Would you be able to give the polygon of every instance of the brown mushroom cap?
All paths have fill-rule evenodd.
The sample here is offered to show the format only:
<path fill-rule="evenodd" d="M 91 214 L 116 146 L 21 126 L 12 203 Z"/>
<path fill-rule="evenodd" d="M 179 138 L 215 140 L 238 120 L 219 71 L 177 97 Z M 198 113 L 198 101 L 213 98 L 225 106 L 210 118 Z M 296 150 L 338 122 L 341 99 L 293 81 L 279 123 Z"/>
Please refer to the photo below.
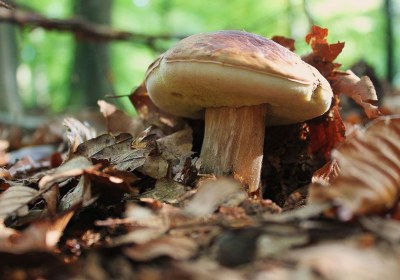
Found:
<path fill-rule="evenodd" d="M 156 106 L 169 113 L 180 116 L 192 118 L 201 118 L 204 114 L 204 109 L 210 107 L 236 107 L 268 104 L 267 123 L 271 125 L 292 123 L 304 121 L 321 115 L 329 109 L 332 98 L 332 90 L 326 79 L 312 66 L 302 61 L 299 56 L 273 41 L 257 35 L 240 31 L 220 31 L 218 32 L 193 35 L 182 40 L 158 58 L 149 68 L 146 74 L 146 86 L 150 96 Z"/>

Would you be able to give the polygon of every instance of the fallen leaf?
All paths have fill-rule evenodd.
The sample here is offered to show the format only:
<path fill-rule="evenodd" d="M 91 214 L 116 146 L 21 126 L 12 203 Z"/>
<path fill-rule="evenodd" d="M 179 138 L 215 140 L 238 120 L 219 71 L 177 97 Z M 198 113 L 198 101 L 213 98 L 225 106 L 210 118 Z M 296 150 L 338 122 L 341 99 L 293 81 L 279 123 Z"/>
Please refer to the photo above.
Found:
<path fill-rule="evenodd" d="M 188 203 L 184 209 L 188 214 L 199 217 L 206 216 L 212 214 L 217 208 L 221 204 L 226 200 L 228 196 L 240 191 L 241 189 L 241 184 L 237 181 L 233 179 L 227 178 L 222 178 L 218 179 L 207 179 L 199 188 L 192 200 Z"/>
<path fill-rule="evenodd" d="M 157 140 L 157 144 L 161 153 L 162 158 L 166 160 L 171 163 L 171 171 L 173 176 L 174 176 L 182 172 L 183 169 L 185 168 L 186 160 L 191 157 L 193 153 L 192 150 L 193 137 L 192 136 L 192 129 L 189 127 L 179 131 L 161 138 Z"/>
<path fill-rule="evenodd" d="M 124 222 L 129 222 L 131 225 L 127 234 L 118 237 L 113 239 L 112 246 L 118 246 L 124 244 L 141 244 L 157 238 L 161 236 L 168 230 L 170 221 L 168 217 L 150 209 L 132 203 L 127 205 Z"/>
<path fill-rule="evenodd" d="M 76 157 L 67 161 L 62 165 L 50 171 L 49 174 L 42 177 L 39 183 L 39 187 L 41 190 L 45 190 L 55 183 L 59 183 L 63 181 L 83 174 L 85 169 L 90 168 L 96 168 L 92 164 L 87 158 L 83 157 Z"/>
<path fill-rule="evenodd" d="M 172 115 L 162 111 L 157 107 L 154 104 L 147 93 L 147 90 L 143 82 L 130 96 L 130 99 L 132 103 L 137 111 L 141 119 L 142 119 L 149 125 L 154 125 L 158 127 L 162 128 L 162 130 L 168 134 L 183 129 L 185 125 L 185 121 L 181 118 Z"/>
<path fill-rule="evenodd" d="M 227 268 L 220 265 L 214 261 L 207 259 L 203 258 L 198 260 L 193 261 L 179 262 L 174 262 L 173 265 L 187 274 L 188 279 L 196 279 L 225 280 L 227 279 L 232 280 L 242 280 L 246 279 L 240 271 Z"/>
<path fill-rule="evenodd" d="M 341 52 L 344 47 L 344 43 L 340 42 L 333 44 L 329 44 L 327 41 L 328 29 L 319 27 L 320 26 L 313 25 L 310 32 L 305 36 L 306 43 L 310 45 L 313 51 L 313 54 L 323 60 L 323 62 L 333 62 Z"/>
<path fill-rule="evenodd" d="M 18 216 L 26 215 L 28 211 L 28 204 L 34 199 L 38 196 L 39 192 L 33 188 L 21 185 L 15 185 L 10 187 L 6 190 L 0 194 L 0 221 L 5 219 L 7 217 L 12 214 L 16 211 Z"/>
<path fill-rule="evenodd" d="M 43 200 L 44 199 L 46 203 L 47 209 L 49 212 L 50 216 L 55 216 L 57 211 L 57 207 L 59 199 L 59 188 L 57 184 L 50 189 L 44 193 L 42 195 Z"/>
<path fill-rule="evenodd" d="M 366 75 L 360 78 L 354 74 L 351 70 L 346 70 L 348 71 L 342 72 L 337 71 L 335 76 L 332 82 L 333 91 L 337 94 L 344 94 L 350 97 L 359 105 L 363 108 L 365 113 L 367 117 L 371 119 L 380 116 L 381 114 L 377 106 L 370 102 L 375 102 L 378 100 L 375 88 L 370 79 Z"/>
<path fill-rule="evenodd" d="M 8 238 L 0 239 L 0 252 L 9 252 L 15 254 L 20 254 L 35 251 L 51 251 L 55 249 L 55 247 L 63 233 L 66 226 L 74 214 L 74 211 L 69 211 L 54 219 L 50 220 L 43 220 L 32 223 L 29 227 L 20 232 L 10 235 Z"/>
<path fill-rule="evenodd" d="M 18 177 L 31 172 L 31 171 L 35 171 L 43 167 L 42 164 L 37 161 L 33 160 L 30 156 L 26 156 L 21 158 L 15 162 L 14 163 L 8 170 L 10 174 L 13 178 Z"/>
<path fill-rule="evenodd" d="M 133 139 L 131 135 L 127 133 L 122 133 L 117 135 L 105 134 L 100 135 L 97 137 L 87 141 L 78 146 L 76 151 L 75 156 L 84 156 L 90 158 L 94 156 L 106 148 L 115 145 L 123 143 L 127 143 Z M 110 155 L 104 155 L 105 157 Z"/>
<path fill-rule="evenodd" d="M 336 160 L 331 160 L 326 163 L 326 164 L 316 171 L 314 173 L 312 177 L 312 183 L 323 185 L 330 185 L 339 174 L 340 170 L 340 169 Z"/>
<path fill-rule="evenodd" d="M 103 100 L 99 100 L 98 104 L 103 115 L 106 120 L 107 132 L 114 134 L 123 133 L 127 133 L 131 134 L 135 138 L 144 130 L 145 126 L 141 118 L 128 116 L 126 113 L 118 109 L 113 105 Z"/>
<path fill-rule="evenodd" d="M 298 269 L 308 269 L 314 272 L 314 275 L 319 275 L 321 279 L 331 280 L 338 279 L 348 280 L 357 279 L 364 279 L 368 280 L 381 279 L 397 279 L 400 272 L 400 267 L 394 254 L 388 250 L 370 249 L 357 248 L 354 244 L 348 244 L 340 241 L 333 242 L 295 250 L 289 253 L 285 259 L 295 262 Z"/>
<path fill-rule="evenodd" d="M 332 152 L 332 156 L 333 160 L 337 161 L 340 171 L 338 175 L 333 181 L 331 185 L 324 187 L 315 183 L 310 186 L 309 202 L 312 203 L 327 201 L 332 201 L 337 207 L 337 212 L 340 218 L 345 220 L 349 219 L 354 215 L 360 215 L 378 213 L 391 209 L 399 197 L 400 177 L 400 142 L 398 141 L 400 137 L 400 118 L 393 116 L 391 117 L 382 117 L 375 120 L 363 130 L 356 132 Z"/>
<path fill-rule="evenodd" d="M 146 192 L 141 195 L 140 194 L 140 198 L 151 198 L 164 202 L 171 203 L 175 203 L 179 202 L 186 192 L 185 186 L 175 181 L 167 179 L 161 179 L 156 182 L 154 189 L 151 190 Z"/>
<path fill-rule="evenodd" d="M 62 212 L 67 211 L 75 207 L 79 204 L 82 204 L 83 207 L 85 207 L 92 203 L 96 198 L 92 198 L 91 186 L 91 182 L 87 176 L 84 175 L 79 178 L 79 183 L 61 198 L 58 206 L 58 210 Z"/>
<path fill-rule="evenodd" d="M 138 261 L 148 261 L 159 257 L 166 256 L 176 260 L 186 260 L 190 258 L 196 254 L 198 249 L 197 245 L 191 238 L 180 237 L 164 236 L 157 239 L 154 239 L 145 243 L 139 245 L 128 247 L 123 250 L 124 254 L 133 260 Z"/>
<path fill-rule="evenodd" d="M 67 129 L 67 131 L 66 136 L 69 141 L 70 152 L 69 150 L 70 155 L 75 152 L 78 146 L 82 143 L 95 137 L 96 137 L 96 132 L 89 124 L 80 122 L 80 121 L 74 118 L 70 117 L 64 119 L 63 124 Z"/>
<path fill-rule="evenodd" d="M 145 161 L 142 166 L 140 166 L 137 170 L 145 175 L 146 175 L 155 179 L 161 179 L 166 177 L 168 173 L 169 169 L 169 164 L 167 160 L 160 156 L 147 156 Z"/>
<path fill-rule="evenodd" d="M 365 217 L 360 217 L 359 220 L 363 227 L 372 232 L 377 236 L 393 244 L 398 244 L 400 241 L 400 222 L 383 218 L 376 216 L 370 216 Z"/>
<path fill-rule="evenodd" d="M 309 129 L 310 144 L 309 148 L 311 153 L 312 154 L 317 157 L 321 157 L 328 161 L 330 157 L 332 149 L 339 145 L 339 144 L 345 140 L 345 127 L 339 113 L 339 104 L 337 100 L 337 103 L 325 114 L 319 118 L 313 119 L 307 122 Z"/>

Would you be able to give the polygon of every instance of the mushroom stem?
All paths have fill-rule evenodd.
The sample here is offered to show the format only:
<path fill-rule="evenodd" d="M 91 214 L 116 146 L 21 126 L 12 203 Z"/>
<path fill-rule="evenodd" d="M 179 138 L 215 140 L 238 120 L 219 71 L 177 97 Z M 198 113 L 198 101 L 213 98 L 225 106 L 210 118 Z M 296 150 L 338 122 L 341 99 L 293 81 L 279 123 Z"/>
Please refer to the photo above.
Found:
<path fill-rule="evenodd" d="M 207 108 L 205 115 L 205 130 L 203 143 L 200 157 L 202 162 L 202 171 L 208 173 L 212 173 L 218 176 L 231 174 L 245 185 L 249 193 L 255 192 L 259 188 L 262 162 L 267 108 L 266 103 L 261 105 L 233 108 L 227 107 Z"/>

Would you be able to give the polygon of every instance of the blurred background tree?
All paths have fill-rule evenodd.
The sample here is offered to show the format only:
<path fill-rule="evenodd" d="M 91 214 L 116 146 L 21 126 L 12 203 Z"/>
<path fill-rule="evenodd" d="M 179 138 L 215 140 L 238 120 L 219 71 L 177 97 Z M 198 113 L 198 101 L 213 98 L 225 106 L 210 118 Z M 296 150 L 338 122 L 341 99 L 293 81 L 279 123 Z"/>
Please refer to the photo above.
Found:
<path fill-rule="evenodd" d="M 39 0 L 19 0 L 14 2 L 19 8 L 30 9 L 50 18 L 68 18 L 78 15 L 95 23 L 109 25 L 116 30 L 123 30 L 151 35 L 167 34 L 172 35 L 189 35 L 195 33 L 224 29 L 233 29 L 244 30 L 268 37 L 279 35 L 290 37 L 296 40 L 296 52 L 302 55 L 310 50 L 303 40 L 313 23 L 329 29 L 329 42 L 343 41 L 347 44 L 338 59 L 345 69 L 362 60 L 371 65 L 380 79 L 388 79 L 395 85 L 400 86 L 400 75 L 399 70 L 400 52 L 396 45 L 400 37 L 400 0 L 288 0 L 284 1 L 262 0 L 205 0 L 199 1 L 187 0 Z M 95 106 L 96 100 L 112 93 L 119 95 L 129 94 L 133 88 L 141 83 L 147 67 L 158 54 L 173 44 L 177 39 L 143 41 L 133 40 L 105 42 L 86 42 L 71 33 L 23 28 L 18 33 L 19 51 L 17 73 L 18 88 L 25 108 L 42 112 L 55 113 L 82 106 Z M 126 99 L 119 99 L 120 104 L 133 113 L 132 107 Z M 4 44 L 2 36 L 0 44 Z"/>
<path fill-rule="evenodd" d="M 81 106 L 96 106 L 97 100 L 102 99 L 113 92 L 113 86 L 110 80 L 111 71 L 110 66 L 110 62 L 109 43 L 104 42 L 81 40 L 77 37 L 75 46 L 74 61 L 71 76 L 71 82 L 70 101 L 67 105 L 80 107 Z M 111 20 L 112 0 L 74 0 L 74 12 L 75 16 L 96 24 L 107 25 L 111 25 Z"/>

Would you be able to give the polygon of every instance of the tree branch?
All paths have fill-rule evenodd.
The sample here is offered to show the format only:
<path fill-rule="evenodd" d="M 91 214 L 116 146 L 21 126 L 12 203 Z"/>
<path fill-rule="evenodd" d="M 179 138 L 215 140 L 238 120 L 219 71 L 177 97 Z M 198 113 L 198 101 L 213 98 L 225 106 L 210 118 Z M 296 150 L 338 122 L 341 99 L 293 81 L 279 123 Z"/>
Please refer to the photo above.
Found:
<path fill-rule="evenodd" d="M 78 39 L 96 41 L 109 41 L 113 40 L 122 41 L 132 41 L 152 46 L 154 46 L 155 41 L 160 40 L 164 40 L 181 39 L 187 36 L 183 35 L 163 34 L 159 35 L 146 35 L 146 34 L 115 30 L 108 27 L 107 26 L 97 25 L 79 18 L 63 19 L 51 19 L 34 12 L 29 12 L 17 9 L 5 9 L 0 7 L 0 22 L 7 22 L 17 24 L 22 27 L 32 27 L 34 28 L 39 27 L 48 30 L 55 30 L 61 32 L 69 32 L 74 34 Z"/>

